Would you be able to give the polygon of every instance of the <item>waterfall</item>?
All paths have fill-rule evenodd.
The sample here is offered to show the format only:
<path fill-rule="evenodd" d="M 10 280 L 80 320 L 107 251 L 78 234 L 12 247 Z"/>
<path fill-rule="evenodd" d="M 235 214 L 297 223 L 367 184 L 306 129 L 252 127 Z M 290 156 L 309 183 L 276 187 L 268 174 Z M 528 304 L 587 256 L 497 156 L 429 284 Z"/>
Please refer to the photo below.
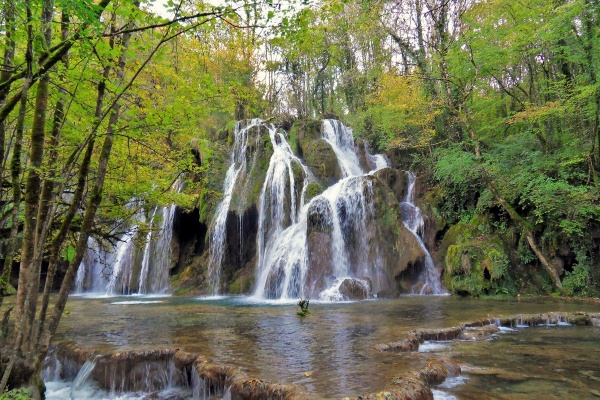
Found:
<path fill-rule="evenodd" d="M 148 276 L 150 267 L 150 263 L 152 242 L 152 235 L 153 231 L 152 229 L 156 213 L 158 206 L 153 209 L 152 215 L 150 221 L 150 228 L 147 233 L 145 243 L 140 273 L 139 280 L 139 289 L 140 293 L 148 293 Z"/>
<path fill-rule="evenodd" d="M 117 246 L 111 274 L 106 289 L 106 294 L 130 294 L 130 287 L 132 272 L 135 247 L 134 238 L 138 232 L 138 226 L 134 226 L 128 233 L 126 233 Z"/>
<path fill-rule="evenodd" d="M 169 272 L 172 254 L 171 250 L 173 234 L 173 225 L 176 208 L 175 203 L 169 206 L 155 207 L 152 214 L 150 222 L 150 229 L 147 235 L 145 243 L 139 279 L 139 293 L 143 294 L 152 293 L 163 293 L 169 289 Z M 180 192 L 183 185 L 183 180 L 179 179 L 173 184 L 171 190 L 176 193 Z M 160 223 L 157 230 L 154 229 L 155 218 L 160 209 Z"/>
<path fill-rule="evenodd" d="M 250 186 L 255 190 L 255 183 L 248 180 L 262 175 L 255 170 L 257 157 L 262 156 L 261 145 L 265 148 L 265 139 L 272 149 L 260 190 L 257 201 L 256 266 L 253 297 L 259 299 L 294 300 L 300 298 L 316 298 L 326 301 L 337 301 L 352 298 L 367 298 L 372 291 L 387 290 L 393 282 L 387 267 L 389 252 L 382 251 L 375 246 L 378 229 L 374 224 L 381 215 L 375 212 L 375 186 L 380 180 L 372 175 L 377 171 L 390 166 L 384 155 L 370 154 L 367 143 L 363 151 L 355 147 L 352 131 L 337 120 L 322 121 L 321 137 L 310 140 L 326 142 L 338 164 L 338 181 L 329 185 L 330 178 L 317 178 L 300 158 L 294 154 L 285 132 L 256 119 L 245 124 L 240 122 L 235 129 L 233 148 L 223 187 L 223 198 L 219 204 L 212 224 L 209 239 L 208 281 L 213 294 L 219 294 L 222 268 L 233 258 L 243 259 L 244 237 L 243 215 Z M 415 237 L 426 256 L 423 293 L 442 293 L 436 270 L 419 233 L 424 222 L 419 209 L 413 203 L 414 175 L 410 176 L 409 196 L 401 203 L 403 213 L 409 217 L 403 224 Z M 325 187 L 321 193 L 307 200 L 308 188 L 312 185 Z M 234 244 L 226 235 L 239 235 Z M 377 187 L 378 196 L 382 196 L 382 189 Z M 228 218 L 238 218 L 228 223 Z"/>
<path fill-rule="evenodd" d="M 345 279 L 355 279 L 366 275 L 370 267 L 367 263 L 366 221 L 373 212 L 369 197 L 372 193 L 372 185 L 360 165 L 354 145 L 352 131 L 338 121 L 323 120 L 322 137 L 331 147 L 337 158 L 343 178 L 311 200 L 308 204 L 290 202 L 290 210 L 284 210 L 286 189 L 295 187 L 291 164 L 296 163 L 302 165 L 304 173 L 303 193 L 311 179 L 310 171 L 293 154 L 284 136 L 276 143 L 271 132 L 274 149 L 260 199 L 258 245 L 258 271 L 254 296 L 260 298 L 296 299 L 300 297 L 306 298 L 316 293 L 321 300 L 341 300 L 344 296 L 338 291 Z M 324 252 L 330 256 L 324 261 L 331 269 L 326 275 L 325 289 L 311 294 L 312 281 L 307 279 L 314 269 L 322 266 L 311 265 L 308 245 L 310 224 L 315 222 L 330 232 L 330 242 Z M 293 223 L 286 227 L 282 223 L 287 214 Z M 381 159 L 377 157 L 377 168 L 382 167 Z M 268 226 L 262 221 L 271 221 Z M 294 199 L 293 192 L 289 196 Z"/>
<path fill-rule="evenodd" d="M 71 399 L 76 399 L 78 397 L 76 392 L 80 389 L 87 380 L 93 371 L 96 365 L 96 362 L 99 357 L 98 355 L 94 355 L 84 363 L 79 372 L 75 378 L 72 386 L 70 395 Z"/>
<path fill-rule="evenodd" d="M 262 188 L 259 201 L 259 222 L 257 238 L 258 268 L 258 284 L 255 296 L 264 297 L 265 284 L 273 265 L 272 253 L 275 241 L 282 245 L 284 241 L 289 245 L 288 263 L 284 268 L 287 272 L 286 277 L 281 284 L 281 293 L 287 293 L 290 287 L 295 288 L 298 284 L 293 278 L 291 271 L 295 266 L 299 266 L 300 270 L 304 272 L 306 265 L 305 253 L 302 249 L 303 243 L 302 238 L 306 236 L 304 232 L 297 232 L 297 226 L 305 226 L 305 215 L 300 213 L 300 208 L 303 204 L 307 186 L 313 178 L 305 165 L 295 156 L 284 135 L 271 127 L 269 131 L 273 152 Z M 296 180 L 293 170 L 293 165 L 300 166 L 303 176 L 299 199 L 295 192 Z M 290 220 L 291 226 L 286 226 L 286 220 Z M 290 199 L 286 205 L 286 198 Z M 285 209 L 288 203 L 290 208 Z"/>
<path fill-rule="evenodd" d="M 153 207 L 148 224 L 148 231 L 142 241 L 140 235 L 140 225 L 146 223 L 146 217 L 142 208 L 132 217 L 133 223 L 126 232 L 121 235 L 117 246 L 103 245 L 93 238 L 88 238 L 88 249 L 78 269 L 76 276 L 74 293 L 78 294 L 89 293 L 103 293 L 107 295 L 163 293 L 169 289 L 169 273 L 171 258 L 171 247 L 173 235 L 173 225 L 176 207 L 173 203 L 171 206 Z M 174 192 L 180 192 L 184 181 L 178 178 L 170 189 Z"/>
<path fill-rule="evenodd" d="M 224 253 L 224 249 L 226 238 L 226 222 L 234 189 L 241 173 L 246 170 L 247 166 L 249 139 L 249 131 L 253 128 L 261 124 L 262 120 L 254 119 L 247 125 L 242 127 L 241 123 L 237 123 L 234 134 L 234 147 L 230 159 L 230 166 L 227 171 L 225 180 L 223 186 L 223 198 L 217 208 L 216 216 L 214 220 L 209 238 L 210 253 L 209 257 L 208 272 L 209 284 L 214 294 L 219 294 L 221 275 L 221 265 Z M 256 135 L 256 141 L 260 139 L 259 135 Z"/>
<path fill-rule="evenodd" d="M 418 280 L 423 284 L 418 293 L 412 293 L 421 295 L 428 294 L 443 294 L 447 293 L 442 288 L 437 269 L 436 269 L 432 258 L 422 239 L 425 224 L 422 212 L 414 203 L 414 190 L 416 181 L 416 177 L 412 172 L 408 172 L 408 184 L 407 193 L 404 199 L 400 204 L 402 212 L 404 225 L 414 235 L 425 254 L 424 263 L 424 268 Z"/>

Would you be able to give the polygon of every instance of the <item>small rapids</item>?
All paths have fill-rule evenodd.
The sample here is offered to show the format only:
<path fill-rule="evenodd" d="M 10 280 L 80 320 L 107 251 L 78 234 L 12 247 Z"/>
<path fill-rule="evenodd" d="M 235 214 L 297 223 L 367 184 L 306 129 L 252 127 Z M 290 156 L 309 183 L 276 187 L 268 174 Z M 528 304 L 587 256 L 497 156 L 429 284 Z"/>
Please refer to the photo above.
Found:
<path fill-rule="evenodd" d="M 423 286 L 416 291 L 413 287 L 413 294 L 425 295 L 426 294 L 438 295 L 443 294 L 448 294 L 442 287 L 439 277 L 439 274 L 435 266 L 432 258 L 424 242 L 422 237 L 424 230 L 425 223 L 422 212 L 419 207 L 414 204 L 414 198 L 416 178 L 412 172 L 409 172 L 408 190 L 405 199 L 400 203 L 403 217 L 403 222 L 407 229 L 414 235 L 425 254 L 424 264 L 424 268 L 419 279 Z"/>

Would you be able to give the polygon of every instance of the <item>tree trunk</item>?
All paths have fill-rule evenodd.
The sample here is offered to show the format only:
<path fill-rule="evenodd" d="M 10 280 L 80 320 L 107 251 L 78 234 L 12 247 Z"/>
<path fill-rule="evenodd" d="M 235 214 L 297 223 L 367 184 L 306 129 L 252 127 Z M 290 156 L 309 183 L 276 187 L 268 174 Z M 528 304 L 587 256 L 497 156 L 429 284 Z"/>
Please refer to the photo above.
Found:
<path fill-rule="evenodd" d="M 22 99 L 27 93 L 32 80 L 33 44 L 33 34 L 31 25 L 32 17 L 30 1 L 26 0 L 25 4 L 27 24 L 27 44 L 25 57 L 26 61 L 26 67 L 27 77 L 25 80 L 24 85 L 20 92 L 23 106 L 19 113 L 26 111 L 26 98 Z M 14 366 L 17 360 L 21 359 L 19 352 L 19 348 L 22 329 L 19 327 L 23 311 L 21 306 L 20 313 L 15 319 L 15 329 L 9 361 L 7 366 L 4 371 L 2 379 L 0 382 L 0 393 L 3 393 Z M 27 285 L 20 286 L 21 278 L 19 275 L 19 290 L 17 293 L 17 311 L 19 308 L 19 293 L 24 301 Z M 20 157 L 20 153 L 14 154 L 13 152 L 13 157 Z M 19 196 L 20 194 L 20 183 L 19 185 Z M 15 188 L 13 181 L 13 191 Z"/>
<path fill-rule="evenodd" d="M 99 160 L 95 183 L 85 211 L 80 234 L 76 246 L 74 258 L 69 264 L 58 295 L 53 311 L 43 335 L 41 346 L 41 354 L 45 353 L 49 347 L 50 341 L 57 328 L 73 284 L 75 274 L 82 260 L 87 247 L 87 241 L 94 221 L 95 215 L 102 198 L 103 187 L 113 143 L 114 134 L 114 130 L 119 118 L 120 106 L 119 101 L 113 103 L 105 137 Z M 123 35 L 122 46 L 123 50 L 118 62 L 116 72 L 119 87 L 123 85 L 126 62 L 126 55 L 128 48 L 131 34 L 127 33 Z"/>
<path fill-rule="evenodd" d="M 482 169 L 484 179 L 488 187 L 498 202 L 508 214 L 512 220 L 516 222 L 522 229 L 531 248 L 549 275 L 555 286 L 558 290 L 562 292 L 563 288 L 560 278 L 555 268 L 550 263 L 547 258 L 537 244 L 532 230 L 529 225 L 499 193 L 491 181 L 490 177 L 485 170 Z"/>
<path fill-rule="evenodd" d="M 51 139 L 49 143 L 49 156 L 46 164 L 48 173 L 44 180 L 38 207 L 38 224 L 36 230 L 37 244 L 33 262 L 36 269 L 40 271 L 44 252 L 44 246 L 50 229 L 53 224 L 57 208 L 56 204 L 50 209 L 50 203 L 63 193 L 64 186 L 58 193 L 55 193 L 55 183 L 57 172 L 58 147 L 61 135 L 62 126 L 65 120 L 65 108 L 67 96 L 67 90 L 61 85 L 59 89 L 59 96 L 55 106 L 53 123 L 51 133 Z M 47 306 L 43 307 L 44 302 L 43 300 L 39 318 L 35 323 L 29 344 L 29 348 L 31 351 L 38 341 L 39 332 L 44 322 Z M 66 40 L 68 32 L 69 15 L 63 12 L 61 24 L 61 31 L 62 41 Z M 44 295 L 51 290 L 56 269 L 52 272 L 49 265 L 44 288 Z M 64 67 L 58 80 L 64 85 L 66 80 L 67 71 L 69 66 L 68 53 L 64 55 L 62 60 Z M 35 304 L 37 304 L 37 289 L 35 299 Z M 64 177 L 65 182 L 69 177 Z M 79 201 L 76 206 L 79 207 Z M 39 281 L 36 288 L 39 287 Z"/>
<path fill-rule="evenodd" d="M 24 90 L 22 92 L 21 102 L 17 122 L 11 165 L 11 174 L 13 198 L 12 196 L 13 207 L 11 213 L 11 229 L 2 272 L 0 279 L 0 307 L 9 281 L 14 257 L 17 250 L 17 245 L 19 222 L 19 214 L 21 198 L 21 184 L 20 180 L 21 174 L 21 157 L 25 116 L 26 112 L 29 81 L 27 79 L 24 84 Z"/>
<path fill-rule="evenodd" d="M 36 260 L 36 253 L 43 250 L 44 242 L 40 237 L 42 221 L 46 210 L 41 210 L 40 206 L 46 207 L 43 196 L 42 187 L 41 172 L 44 159 L 47 110 L 48 108 L 50 75 L 46 72 L 38 82 L 31 137 L 30 166 L 26 185 L 25 198 L 25 217 L 20 272 L 25 274 L 26 284 L 26 292 L 22 311 L 23 315 L 22 322 L 18 328 L 22 330 L 24 352 L 28 350 L 31 339 L 31 332 L 36 313 L 40 282 L 41 256 L 38 264 Z M 44 0 L 42 8 L 41 36 L 43 37 L 44 53 L 48 53 L 51 46 L 52 34 L 51 26 L 54 8 L 54 0 Z M 17 301 L 17 315 L 21 304 Z M 21 291 L 21 285 L 19 285 L 18 296 Z"/>
<path fill-rule="evenodd" d="M 74 192 L 72 201 L 62 222 L 59 230 L 52 241 L 50 247 L 50 253 L 48 269 L 45 283 L 40 312 L 40 316 L 37 329 L 38 331 L 35 337 L 36 346 L 40 347 L 42 345 L 41 340 L 46 318 L 50 295 L 54 283 L 54 279 L 58 266 L 60 258 L 60 252 L 72 222 L 82 203 L 84 191 L 95 143 L 95 131 L 93 131 L 87 139 L 86 150 L 81 163 L 79 170 L 76 187 Z M 111 68 L 108 64 L 104 69 L 102 78 L 98 84 L 96 104 L 94 118 L 97 125 L 101 118 L 106 90 L 106 82 L 109 76 Z M 114 32 L 115 26 L 114 14 L 111 26 L 111 32 Z M 114 37 L 111 36 L 110 43 L 110 48 L 114 49 Z"/>
<path fill-rule="evenodd" d="M 2 71 L 0 74 L 0 82 L 10 79 L 10 70 L 13 64 L 16 43 L 14 39 L 15 29 L 15 8 L 13 0 L 6 0 L 4 12 L 5 26 L 5 50 L 3 60 L 3 66 Z M 4 174 L 5 144 L 6 130 L 5 121 L 1 121 L 0 124 L 0 189 L 3 185 Z M 0 90 L 0 107 L 4 106 L 10 89 L 10 85 L 3 90 Z"/>

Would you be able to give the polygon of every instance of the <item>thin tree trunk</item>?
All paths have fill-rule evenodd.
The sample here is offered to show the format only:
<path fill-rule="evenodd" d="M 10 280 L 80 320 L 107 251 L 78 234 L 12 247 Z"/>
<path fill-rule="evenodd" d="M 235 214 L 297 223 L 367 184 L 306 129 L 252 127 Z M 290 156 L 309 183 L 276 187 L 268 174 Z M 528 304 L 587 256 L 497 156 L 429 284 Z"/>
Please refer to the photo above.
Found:
<path fill-rule="evenodd" d="M 33 56 L 33 34 L 31 25 L 32 17 L 30 4 L 30 0 L 27 0 L 25 5 L 27 12 L 27 48 L 26 52 L 27 68 L 29 71 L 29 75 L 31 75 Z M 19 282 L 18 284 L 20 289 L 17 294 L 16 315 L 15 321 L 17 326 L 22 314 L 22 306 L 24 303 L 26 292 L 25 288 L 27 287 L 28 280 L 25 280 L 25 276 L 19 275 Z M 25 80 L 30 84 L 26 86 L 32 85 L 32 81 L 31 77 Z M 19 333 L 18 327 L 15 327 L 15 336 Z M 21 91 L 22 94 L 26 92 L 24 86 Z"/>
<path fill-rule="evenodd" d="M 0 280 L 0 307 L 2 302 L 5 292 L 4 292 L 9 280 L 15 253 L 17 249 L 17 245 L 19 222 L 19 214 L 21 198 L 21 157 L 23 137 L 24 125 L 27 103 L 27 98 L 28 90 L 23 90 L 17 123 L 11 163 L 11 169 L 12 189 L 13 195 L 12 199 L 13 205 L 11 213 L 11 230 L 6 252 L 2 273 Z M 29 83 L 27 79 L 24 84 L 24 88 L 27 89 Z"/>
<path fill-rule="evenodd" d="M 33 41 L 33 34 L 31 25 L 32 17 L 30 1 L 29 0 L 25 0 L 26 17 L 27 25 L 27 44 L 25 57 L 26 63 L 27 78 L 25 80 L 24 85 L 20 92 L 23 107 L 21 111 L 25 113 L 26 107 L 26 100 L 23 101 L 23 96 L 26 96 L 30 85 L 32 81 Z M 22 308 L 21 313 L 15 317 L 15 331 L 13 335 L 13 340 L 11 352 L 8 364 L 4 371 L 2 379 L 0 382 L 0 393 L 4 392 L 8 378 L 9 378 L 17 358 L 19 357 L 18 351 L 21 338 L 21 331 L 18 327 L 22 316 Z M 19 301 L 18 298 L 19 292 L 24 300 L 26 290 L 26 285 L 23 286 L 19 285 L 20 290 L 17 294 L 17 305 Z M 20 152 L 15 156 L 20 157 Z M 21 281 L 20 276 L 19 278 L 19 284 Z"/>
<path fill-rule="evenodd" d="M 49 155 L 47 165 L 48 174 L 45 178 L 43 184 L 38 209 L 38 223 L 36 235 L 37 239 L 36 241 L 37 245 L 34 258 L 34 264 L 36 269 L 40 270 L 44 253 L 44 248 L 49 230 L 53 224 L 57 209 L 56 205 L 50 209 L 50 204 L 53 197 L 55 198 L 61 194 L 55 192 L 55 183 L 57 172 L 58 147 L 60 140 L 62 126 L 65 120 L 65 108 L 67 96 L 67 92 L 63 85 L 59 90 L 59 97 L 55 105 L 53 123 L 51 133 L 51 139 L 49 143 Z M 40 328 L 44 323 L 46 308 L 42 307 L 39 318 L 35 323 L 29 343 L 30 351 L 36 345 Z M 68 32 L 69 15 L 63 12 L 61 24 L 61 31 L 62 41 L 66 40 Z M 68 52 L 62 59 L 64 67 L 59 78 L 59 80 L 64 86 L 69 65 Z M 55 272 L 50 274 L 50 265 L 47 272 L 44 294 L 46 294 L 46 288 L 51 289 Z M 37 289 L 35 299 L 31 301 L 37 304 Z M 48 274 L 51 275 L 51 282 L 48 282 Z M 39 280 L 37 286 L 39 288 Z"/>
<path fill-rule="evenodd" d="M 51 243 L 48 270 L 43 294 L 37 333 L 34 337 L 38 347 L 41 346 L 41 339 L 44 328 L 51 290 L 54 283 L 54 279 L 58 266 L 60 258 L 60 251 L 65 240 L 72 222 L 81 205 L 95 143 L 95 132 L 91 132 L 90 136 L 87 141 L 86 150 L 79 169 L 76 188 L 74 192 L 72 201 L 66 214 L 63 219 L 61 226 Z M 104 100 L 106 92 L 106 82 L 109 76 L 111 68 L 108 64 L 104 69 L 102 77 L 98 85 L 96 105 L 94 118 L 96 122 L 101 119 Z M 111 31 L 114 32 L 115 26 L 115 18 L 113 14 L 111 26 Z M 111 36 L 110 43 L 110 48 L 114 48 L 114 37 Z"/>
<path fill-rule="evenodd" d="M 36 256 L 38 252 L 43 253 L 44 239 L 40 237 L 49 199 L 51 192 L 46 194 L 49 198 L 44 198 L 42 182 L 42 167 L 44 160 L 47 111 L 48 107 L 50 74 L 46 73 L 41 78 L 38 84 L 32 127 L 30 160 L 31 164 L 26 185 L 25 200 L 25 221 L 23 235 L 23 250 L 20 272 L 25 262 L 25 267 L 28 271 L 29 278 L 23 311 L 24 312 L 22 325 L 23 333 L 23 350 L 27 352 L 32 334 L 32 329 L 35 317 L 40 284 L 41 258 L 36 263 Z M 43 52 L 47 54 L 51 46 L 52 36 L 52 23 L 54 8 L 54 0 L 47 0 L 43 2 L 41 31 L 44 47 Z M 25 242 L 29 228 L 31 231 L 32 243 Z"/>
<path fill-rule="evenodd" d="M 525 234 L 528 243 L 547 272 L 557 289 L 562 292 L 563 288 L 560 278 L 555 268 L 552 266 L 543 252 L 537 244 L 532 230 L 530 226 L 516 211 L 499 193 L 493 184 L 490 177 L 485 170 L 482 169 L 483 174 L 486 184 L 498 202 L 507 213 L 508 213 L 509 217 L 519 225 Z"/>
<path fill-rule="evenodd" d="M 13 0 L 6 0 L 4 12 L 5 26 L 5 50 L 3 60 L 3 66 L 2 71 L 0 74 L 0 81 L 4 81 L 10 78 L 11 70 L 13 63 L 15 52 L 15 47 L 16 43 L 14 39 L 15 29 L 15 24 L 14 20 L 15 16 L 15 8 Z M 0 189 L 3 185 L 4 175 L 4 169 L 6 126 L 4 120 L 0 124 Z M 7 97 L 10 90 L 10 84 L 8 87 L 0 91 L 0 107 L 4 106 Z"/>
<path fill-rule="evenodd" d="M 87 205 L 85 214 L 83 220 L 80 234 L 76 245 L 74 258 L 69 264 L 58 295 L 53 311 L 52 315 L 49 320 L 42 339 L 41 350 L 42 354 L 49 347 L 50 341 L 57 328 L 73 284 L 75 274 L 82 260 L 87 247 L 87 242 L 94 220 L 96 212 L 102 199 L 102 195 L 103 187 L 113 143 L 115 125 L 117 124 L 119 118 L 120 106 L 120 102 L 114 102 L 111 108 L 111 112 L 104 141 L 100 155 L 95 183 L 92 189 L 92 193 Z M 126 55 L 128 48 L 131 34 L 127 33 L 123 35 L 122 46 L 123 50 L 118 62 L 118 66 L 116 70 L 118 86 L 122 86 L 124 79 L 126 60 Z"/>

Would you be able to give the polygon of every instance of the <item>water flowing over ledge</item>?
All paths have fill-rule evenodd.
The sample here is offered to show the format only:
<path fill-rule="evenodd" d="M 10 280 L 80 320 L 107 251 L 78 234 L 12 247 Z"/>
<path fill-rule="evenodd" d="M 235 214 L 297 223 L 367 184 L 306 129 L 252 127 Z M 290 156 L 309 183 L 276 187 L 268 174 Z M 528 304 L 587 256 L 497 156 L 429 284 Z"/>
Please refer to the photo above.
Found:
<path fill-rule="evenodd" d="M 208 266 L 209 293 L 216 295 L 224 292 L 222 278 L 226 257 L 235 258 L 239 266 L 251 261 L 255 266 L 253 297 L 257 299 L 275 299 L 284 300 L 308 298 L 330 301 L 361 300 L 380 295 L 398 295 L 397 278 L 410 265 L 423 265 L 424 272 L 419 274 L 419 290 L 412 289 L 413 294 L 444 294 L 437 271 L 421 237 L 424 221 L 421 211 L 414 203 L 415 174 L 407 173 L 408 184 L 399 191 L 408 191 L 406 197 L 400 197 L 392 203 L 395 195 L 385 179 L 406 181 L 397 177 L 398 172 L 379 172 L 391 168 L 385 156 L 369 154 L 367 143 L 357 148 L 351 129 L 336 120 L 322 120 L 319 133 L 313 131 L 310 141 L 303 147 L 321 149 L 317 161 L 305 154 L 306 160 L 296 155 L 309 150 L 293 150 L 291 144 L 294 140 L 296 148 L 302 148 L 298 138 L 292 140 L 287 133 L 263 121 L 255 119 L 238 123 L 233 136 L 233 149 L 230 155 L 230 164 L 223 186 L 223 198 L 217 208 L 210 234 L 210 256 Z M 256 195 L 256 258 L 250 261 L 237 254 L 225 254 L 234 248 L 228 235 L 239 233 L 227 229 L 228 223 L 237 215 L 240 227 L 239 240 L 246 240 L 241 232 L 245 211 Z M 260 173 L 261 158 L 269 160 Z"/>
<path fill-rule="evenodd" d="M 156 206 L 149 210 L 147 216 L 144 209 L 140 208 L 133 217 L 133 221 L 126 232 L 122 234 L 116 246 L 101 243 L 92 237 L 88 238 L 88 250 L 78 269 L 75 280 L 74 293 L 79 295 L 90 294 L 110 296 L 136 294 L 163 294 L 168 292 L 170 284 L 169 273 L 172 253 L 171 253 L 176 206 L 173 204 L 168 206 Z M 183 179 L 177 179 L 170 189 L 174 192 L 181 192 L 183 185 Z M 140 246 L 140 225 L 148 225 L 148 230 Z M 138 202 L 132 201 L 131 207 L 138 207 Z"/>
<path fill-rule="evenodd" d="M 124 399 L 154 398 L 163 399 L 210 399 L 214 398 L 235 399 L 306 399 L 315 397 L 295 385 L 275 384 L 249 377 L 233 366 L 213 365 L 204 357 L 176 349 L 133 351 L 120 352 L 101 355 L 95 352 L 82 350 L 71 343 L 64 343 L 53 347 L 44 364 L 44 379 L 52 390 L 60 380 L 72 381 L 70 387 L 63 390 L 65 397 L 61 397 L 58 390 L 48 398 L 79 398 L 83 395 L 93 398 L 100 398 L 107 395 Z M 405 339 L 398 342 L 375 346 L 374 350 L 389 352 L 416 352 L 415 357 L 422 360 L 413 370 L 401 373 L 379 391 L 352 398 L 361 399 L 400 399 L 413 400 L 446 398 L 443 388 L 464 383 L 461 373 L 461 365 L 449 358 L 434 355 L 424 350 L 423 343 L 433 341 L 464 341 L 469 342 L 486 340 L 505 329 L 514 333 L 514 328 L 530 326 L 587 326 L 600 324 L 600 313 L 570 312 L 549 312 L 551 313 L 529 314 L 486 318 L 449 328 L 420 330 L 409 333 Z"/>

